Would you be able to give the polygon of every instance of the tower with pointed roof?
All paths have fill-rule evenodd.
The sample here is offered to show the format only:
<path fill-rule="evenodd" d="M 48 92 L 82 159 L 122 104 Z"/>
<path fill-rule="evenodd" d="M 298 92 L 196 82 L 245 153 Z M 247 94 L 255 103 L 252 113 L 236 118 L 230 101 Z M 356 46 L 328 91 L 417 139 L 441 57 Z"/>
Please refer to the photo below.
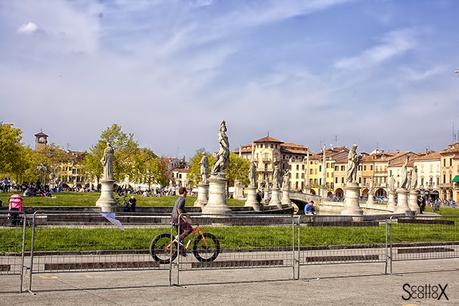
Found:
<path fill-rule="evenodd" d="M 40 132 L 39 132 L 34 135 L 35 137 L 35 150 L 40 150 L 44 148 L 45 148 L 48 143 L 48 135 L 42 132 L 44 131 L 40 130 Z"/>

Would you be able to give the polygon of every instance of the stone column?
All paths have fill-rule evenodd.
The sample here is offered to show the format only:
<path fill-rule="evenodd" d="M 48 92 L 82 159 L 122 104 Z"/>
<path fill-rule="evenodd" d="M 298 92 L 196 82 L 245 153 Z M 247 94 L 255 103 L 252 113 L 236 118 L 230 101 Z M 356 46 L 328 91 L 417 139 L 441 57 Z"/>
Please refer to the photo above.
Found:
<path fill-rule="evenodd" d="M 409 214 L 412 212 L 411 211 L 408 205 L 408 191 L 404 188 L 398 188 L 397 191 L 398 199 L 396 208 L 394 212 L 394 213 L 403 214 Z"/>
<path fill-rule="evenodd" d="M 231 215 L 232 211 L 226 204 L 226 186 L 227 180 L 225 177 L 217 175 L 212 175 L 209 180 L 209 196 L 208 200 L 207 205 L 202 208 L 202 214 L 221 215 Z"/>
<path fill-rule="evenodd" d="M 279 188 L 273 186 L 271 194 L 271 199 L 269 203 L 269 206 L 275 206 L 280 209 L 282 209 L 282 207 L 281 203 L 279 199 L 280 194 L 279 193 Z"/>
<path fill-rule="evenodd" d="M 354 183 L 348 183 L 345 187 L 345 194 L 344 207 L 342 211 L 341 212 L 342 215 L 363 215 L 363 211 L 360 206 L 359 203 L 360 191 L 360 187 L 358 184 Z"/>
<path fill-rule="evenodd" d="M 420 212 L 419 205 L 418 207 L 417 200 L 417 194 L 416 190 L 410 190 L 409 194 L 408 205 L 410 210 L 415 214 L 419 214 Z"/>
<path fill-rule="evenodd" d="M 101 194 L 99 198 L 96 203 L 96 206 L 101 208 L 102 213 L 103 212 L 110 212 L 114 211 L 117 205 L 117 203 L 113 196 L 114 182 L 114 180 L 108 179 L 103 179 L 100 181 L 101 185 Z"/>
<path fill-rule="evenodd" d="M 198 186 L 198 194 L 197 199 L 194 204 L 195 207 L 203 207 L 207 204 L 208 200 L 209 188 L 209 184 L 201 183 Z"/>
<path fill-rule="evenodd" d="M 256 211 L 260 211 L 260 207 L 256 197 L 257 197 L 257 192 L 256 187 L 250 187 L 250 185 L 247 189 L 248 193 L 247 195 L 247 199 L 244 206 L 247 207 L 251 207 Z"/>
<path fill-rule="evenodd" d="M 395 197 L 395 192 L 393 191 L 389 191 L 388 204 L 387 208 L 392 212 L 394 212 L 394 211 L 396 207 L 395 204 L 396 206 Z"/>

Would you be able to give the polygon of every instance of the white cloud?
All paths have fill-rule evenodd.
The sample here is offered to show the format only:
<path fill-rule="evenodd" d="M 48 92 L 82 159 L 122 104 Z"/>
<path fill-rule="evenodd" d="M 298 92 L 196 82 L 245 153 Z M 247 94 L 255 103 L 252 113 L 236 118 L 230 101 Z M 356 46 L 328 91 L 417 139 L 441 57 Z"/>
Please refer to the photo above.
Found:
<path fill-rule="evenodd" d="M 28 34 L 36 32 L 39 28 L 36 24 L 32 22 L 28 22 L 28 23 L 22 25 L 18 28 L 17 32 L 20 33 L 24 33 Z"/>
<path fill-rule="evenodd" d="M 401 71 L 408 80 L 413 81 L 423 81 L 432 77 L 438 75 L 447 71 L 447 67 L 443 66 L 435 66 L 426 70 L 416 70 L 412 68 L 408 67 L 403 67 L 402 66 Z"/>
<path fill-rule="evenodd" d="M 416 31 L 412 29 L 402 29 L 400 30 L 393 31 L 387 34 L 381 39 L 381 43 L 365 50 L 358 56 L 340 59 L 335 64 L 335 68 L 349 70 L 363 69 L 378 65 L 395 57 L 403 54 L 415 48 L 416 44 Z"/>

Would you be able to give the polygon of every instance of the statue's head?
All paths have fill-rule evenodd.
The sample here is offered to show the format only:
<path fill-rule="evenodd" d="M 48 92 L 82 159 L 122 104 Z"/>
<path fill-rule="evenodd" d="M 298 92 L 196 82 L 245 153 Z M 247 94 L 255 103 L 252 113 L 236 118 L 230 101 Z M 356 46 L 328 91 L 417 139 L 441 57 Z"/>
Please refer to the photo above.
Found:
<path fill-rule="evenodd" d="M 226 132 L 227 130 L 226 123 L 224 119 L 221 123 L 220 127 L 220 131 Z"/>

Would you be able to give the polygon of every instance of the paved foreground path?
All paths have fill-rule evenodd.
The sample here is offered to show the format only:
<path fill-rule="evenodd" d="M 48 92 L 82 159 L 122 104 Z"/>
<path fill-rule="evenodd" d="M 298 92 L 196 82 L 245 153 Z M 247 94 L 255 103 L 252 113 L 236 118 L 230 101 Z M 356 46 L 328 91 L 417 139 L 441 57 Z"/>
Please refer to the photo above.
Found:
<path fill-rule="evenodd" d="M 34 285 L 35 295 L 27 293 L 20 294 L 11 292 L 17 290 L 17 277 L 0 275 L 0 305 L 180 305 L 185 303 L 191 305 L 362 305 L 404 305 L 421 303 L 423 305 L 459 305 L 459 259 L 448 259 L 444 260 L 427 260 L 404 262 L 394 262 L 394 275 L 383 275 L 384 265 L 380 263 L 370 264 L 352 264 L 309 266 L 302 266 L 300 280 L 290 280 L 293 272 L 288 268 L 277 268 L 237 270 L 197 271 L 184 272 L 180 274 L 180 286 L 169 287 L 168 271 L 152 271 L 65 273 L 40 274 L 34 277 Z M 418 286 L 427 284 L 447 286 L 446 291 L 449 301 L 442 297 L 441 301 L 430 299 L 413 299 L 406 301 L 401 296 L 409 297 L 408 292 L 402 288 L 405 283 Z"/>

